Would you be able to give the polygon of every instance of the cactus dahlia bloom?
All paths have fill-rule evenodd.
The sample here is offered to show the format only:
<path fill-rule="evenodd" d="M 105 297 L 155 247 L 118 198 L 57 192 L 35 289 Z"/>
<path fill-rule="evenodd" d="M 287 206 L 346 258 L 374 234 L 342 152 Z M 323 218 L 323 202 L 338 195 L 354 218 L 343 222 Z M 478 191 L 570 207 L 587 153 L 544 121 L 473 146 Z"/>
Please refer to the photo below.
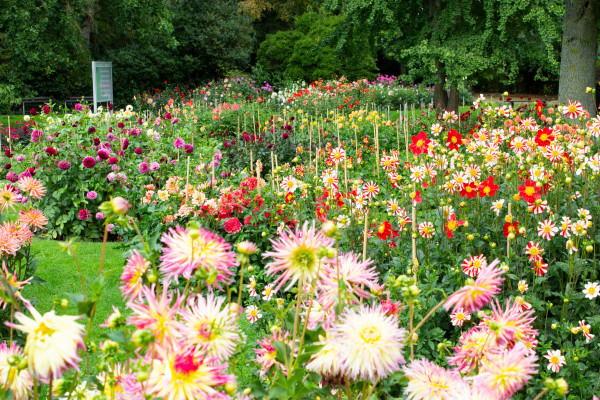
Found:
<path fill-rule="evenodd" d="M 161 262 L 160 268 L 167 278 L 177 280 L 180 274 L 186 279 L 190 279 L 197 269 L 202 269 L 208 277 L 204 282 L 209 286 L 214 285 L 220 289 L 220 283 L 228 282 L 233 274 L 231 270 L 237 264 L 235 253 L 231 251 L 231 246 L 216 234 L 202 228 L 192 235 L 189 230 L 179 227 L 175 229 L 171 228 L 168 233 L 163 234 L 161 240 L 167 247 L 163 247 L 163 254 L 160 258 Z"/>
<path fill-rule="evenodd" d="M 273 251 L 263 253 L 264 258 L 272 257 L 272 261 L 267 264 L 267 275 L 273 275 L 279 272 L 283 272 L 272 284 L 277 284 L 276 291 L 279 291 L 284 284 L 290 281 L 285 290 L 289 290 L 295 283 L 299 282 L 302 284 L 309 282 L 316 278 L 322 261 L 318 258 L 319 247 L 329 248 L 333 246 L 334 240 L 325 236 L 322 232 L 316 230 L 314 223 L 309 227 L 306 221 L 301 228 L 296 228 L 295 233 L 288 229 L 282 232 L 280 236 L 277 240 L 271 240 L 273 247 Z"/>
<path fill-rule="evenodd" d="M 122 283 L 121 290 L 124 296 L 131 300 L 140 298 L 144 284 L 143 277 L 150 266 L 150 262 L 143 257 L 137 250 L 133 250 L 132 254 L 128 259 L 120 278 Z"/>
<path fill-rule="evenodd" d="M 239 337 L 235 322 L 235 314 L 230 311 L 229 307 L 222 308 L 226 298 L 222 297 L 216 297 L 212 294 L 209 294 L 205 297 L 199 296 L 188 302 L 186 309 L 182 312 L 181 316 L 185 325 L 184 332 L 184 336 L 189 344 L 201 347 L 206 347 L 207 356 L 218 358 L 220 360 L 226 360 L 234 353 Z"/>
<path fill-rule="evenodd" d="M 183 325 L 176 317 L 180 312 L 180 307 L 183 302 L 184 298 L 179 296 L 173 301 L 173 296 L 169 296 L 166 289 L 162 291 L 162 295 L 157 299 L 154 288 L 143 287 L 142 292 L 142 296 L 139 300 L 128 303 L 128 307 L 135 313 L 128 318 L 128 323 L 133 325 L 139 329 L 150 329 L 157 342 L 164 346 L 174 343 L 180 335 Z M 141 300 L 143 297 L 148 304 L 144 304 Z"/>
<path fill-rule="evenodd" d="M 393 372 L 397 371 L 405 361 L 402 353 L 405 330 L 398 327 L 398 320 L 396 316 L 385 316 L 381 306 L 372 307 L 364 306 L 355 310 L 346 310 L 338 324 L 332 328 L 332 333 L 340 343 L 341 350 L 338 354 L 340 361 L 342 374 L 351 378 L 373 381 L 384 378 Z"/>
<path fill-rule="evenodd" d="M 409 382 L 405 390 L 408 400 L 447 399 L 460 393 L 468 386 L 457 372 L 447 370 L 426 359 L 414 360 L 410 365 L 403 367 L 403 371 Z"/>
<path fill-rule="evenodd" d="M 515 347 L 508 351 L 489 357 L 485 364 L 483 372 L 473 378 L 473 385 L 486 388 L 488 392 L 495 393 L 500 399 L 508 399 L 525 385 L 537 371 L 538 364 L 536 362 L 538 358 L 536 355 L 527 356 L 529 350 L 522 343 L 518 343 Z"/>
<path fill-rule="evenodd" d="M 448 297 L 444 307 L 447 311 L 454 306 L 454 309 L 463 308 L 472 313 L 481 309 L 487 305 L 496 294 L 500 293 L 501 289 L 500 286 L 504 279 L 500 277 L 504 272 L 500 267 L 497 267 L 498 259 L 486 268 L 482 268 L 475 282 L 471 279 L 461 288 Z"/>
<path fill-rule="evenodd" d="M 182 347 L 180 343 L 173 351 L 158 347 L 158 356 L 153 360 L 151 372 L 148 378 L 148 392 L 154 397 L 161 397 L 167 400 L 212 399 L 224 395 L 214 388 L 234 381 L 234 377 L 226 374 L 227 364 L 215 362 L 214 358 L 207 357 L 204 351 L 195 347 Z"/>
<path fill-rule="evenodd" d="M 81 360 L 78 354 L 79 350 L 85 348 L 83 340 L 85 328 L 75 321 L 81 317 L 67 315 L 57 316 L 53 310 L 46 313 L 42 316 L 30 303 L 25 303 L 33 318 L 31 318 L 20 312 L 15 313 L 15 319 L 21 324 L 12 324 L 13 327 L 26 333 L 27 337 L 24 352 L 27 358 L 32 376 L 46 383 L 53 379 L 58 379 L 66 369 L 70 367 L 78 369 L 78 364 Z"/>
<path fill-rule="evenodd" d="M 21 349 L 13 342 L 8 346 L 6 342 L 0 343 L 0 390 L 5 391 L 9 389 L 11 390 L 16 400 L 26 400 L 32 395 L 33 381 L 29 372 L 25 369 L 19 370 L 18 366 L 14 365 L 11 365 L 10 360 L 13 356 L 22 357 L 23 353 Z"/>

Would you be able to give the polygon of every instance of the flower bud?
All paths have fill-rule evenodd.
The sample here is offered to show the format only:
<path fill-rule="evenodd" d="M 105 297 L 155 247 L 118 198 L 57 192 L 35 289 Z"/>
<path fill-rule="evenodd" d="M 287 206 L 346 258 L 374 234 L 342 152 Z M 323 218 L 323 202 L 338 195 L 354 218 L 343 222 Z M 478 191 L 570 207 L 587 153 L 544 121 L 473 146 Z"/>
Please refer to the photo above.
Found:
<path fill-rule="evenodd" d="M 110 203 L 112 207 L 113 212 L 119 215 L 123 215 L 128 211 L 131 206 L 128 202 L 127 200 L 122 197 L 118 197 L 111 199 Z"/>
<path fill-rule="evenodd" d="M 568 392 L 568 383 L 562 378 L 560 378 L 555 381 L 557 386 L 555 390 L 558 395 L 561 396 L 565 396 Z"/>
<path fill-rule="evenodd" d="M 132 340 L 135 345 L 141 348 L 145 348 L 151 343 L 155 341 L 155 338 L 150 329 L 137 329 L 132 335 Z"/>

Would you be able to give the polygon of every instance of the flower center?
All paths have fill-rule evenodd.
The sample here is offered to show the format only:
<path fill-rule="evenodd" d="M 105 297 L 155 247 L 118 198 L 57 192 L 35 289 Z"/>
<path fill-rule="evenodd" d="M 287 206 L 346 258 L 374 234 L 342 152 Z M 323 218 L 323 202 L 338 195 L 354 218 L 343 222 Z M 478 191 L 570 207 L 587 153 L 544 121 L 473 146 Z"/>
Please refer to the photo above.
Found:
<path fill-rule="evenodd" d="M 291 261 L 294 266 L 301 270 L 308 272 L 313 270 L 316 263 L 316 258 L 314 250 L 310 248 L 304 246 L 300 246 L 292 252 Z"/>
<path fill-rule="evenodd" d="M 424 141 L 422 140 L 418 140 L 417 145 L 417 147 L 422 147 L 424 143 Z"/>
<path fill-rule="evenodd" d="M 457 223 L 458 222 L 451 220 L 447 223 L 448 230 L 454 231 L 457 227 Z"/>
<path fill-rule="evenodd" d="M 540 136 L 540 140 L 543 141 L 547 141 L 548 139 L 548 135 L 546 134 L 541 134 Z"/>
<path fill-rule="evenodd" d="M 373 326 L 368 326 L 363 329 L 360 335 L 360 336 L 364 341 L 366 343 L 373 344 L 380 340 L 381 336 L 381 332 L 380 331 L 377 327 Z"/>
<path fill-rule="evenodd" d="M 525 190 L 525 194 L 529 196 L 532 196 L 535 192 L 535 188 L 533 187 L 527 187 Z"/>
<path fill-rule="evenodd" d="M 175 372 L 182 375 L 188 375 L 198 370 L 199 364 L 194 358 L 192 354 L 179 354 L 175 357 L 174 366 Z"/>

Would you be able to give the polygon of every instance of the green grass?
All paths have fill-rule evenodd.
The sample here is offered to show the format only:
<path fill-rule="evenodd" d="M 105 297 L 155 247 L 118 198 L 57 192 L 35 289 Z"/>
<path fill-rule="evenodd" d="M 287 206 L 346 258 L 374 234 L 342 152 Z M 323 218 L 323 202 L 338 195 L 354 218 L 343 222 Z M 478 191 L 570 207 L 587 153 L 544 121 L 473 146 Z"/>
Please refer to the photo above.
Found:
<path fill-rule="evenodd" d="M 0 124 L 4 127 L 8 126 L 8 117 L 10 117 L 10 121 L 11 127 L 16 127 L 15 122 L 18 121 L 19 123 L 19 127 L 23 122 L 23 115 L 18 114 L 20 115 L 0 115 Z M 34 121 L 39 122 L 40 120 L 40 116 L 38 115 L 36 116 L 31 116 L 31 120 L 29 121 Z"/>
<path fill-rule="evenodd" d="M 36 275 L 45 280 L 43 284 L 28 285 L 23 290 L 23 296 L 33 302 L 37 310 L 42 313 L 55 309 L 58 314 L 65 314 L 74 315 L 78 314 L 76 305 L 69 301 L 67 308 L 63 310 L 60 306 L 56 307 L 53 299 L 69 299 L 69 294 L 82 294 L 83 292 L 79 275 L 73 257 L 60 250 L 58 242 L 50 240 L 34 239 L 32 246 L 32 253 L 37 253 L 36 257 L 38 264 Z M 119 288 L 119 278 L 124 264 L 123 253 L 119 243 L 107 243 L 104 270 L 108 273 L 102 293 L 103 297 L 98 305 L 90 337 L 91 341 L 97 343 L 103 339 L 101 335 L 105 329 L 98 327 L 112 311 L 112 305 L 119 307 L 122 313 L 125 306 Z M 102 243 L 83 242 L 79 245 L 77 256 L 84 275 L 90 277 L 97 276 Z M 91 355 L 90 360 L 91 370 L 93 373 L 96 360 L 95 355 Z"/>

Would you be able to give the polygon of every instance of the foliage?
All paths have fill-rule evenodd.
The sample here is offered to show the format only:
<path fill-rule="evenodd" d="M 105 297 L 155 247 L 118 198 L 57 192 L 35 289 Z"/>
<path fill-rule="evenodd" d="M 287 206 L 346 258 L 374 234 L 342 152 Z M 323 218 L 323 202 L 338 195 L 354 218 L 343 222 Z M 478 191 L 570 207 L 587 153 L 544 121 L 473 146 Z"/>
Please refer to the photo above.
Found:
<path fill-rule="evenodd" d="M 336 16 L 315 12 L 307 12 L 296 20 L 294 29 L 289 31 L 281 31 L 267 37 L 258 50 L 258 64 L 261 69 L 269 73 L 281 72 L 288 80 L 313 80 L 317 78 L 329 78 L 334 75 L 343 75 L 350 79 L 356 79 L 360 77 L 371 77 L 375 69 L 375 63 L 374 54 L 365 41 L 358 36 L 354 37 L 353 44 L 342 54 L 336 54 L 333 49 L 322 40 L 333 32 L 344 20 L 344 16 Z"/>

